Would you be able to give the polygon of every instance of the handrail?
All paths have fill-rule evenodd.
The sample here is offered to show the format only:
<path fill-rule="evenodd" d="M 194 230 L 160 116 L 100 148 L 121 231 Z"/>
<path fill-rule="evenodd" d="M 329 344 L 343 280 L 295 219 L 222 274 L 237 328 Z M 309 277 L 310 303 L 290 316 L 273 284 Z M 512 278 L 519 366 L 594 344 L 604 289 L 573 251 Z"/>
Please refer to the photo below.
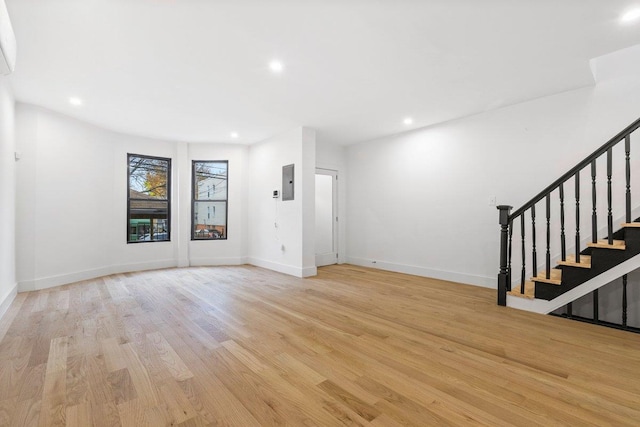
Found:
<path fill-rule="evenodd" d="M 640 117 L 591 154 L 543 190 L 529 201 L 509 215 L 509 222 L 523 213 L 545 197 L 549 193 L 556 189 L 561 184 L 565 182 L 577 173 L 603 154 L 610 148 L 614 146 L 618 143 L 625 137 L 640 127 Z"/>

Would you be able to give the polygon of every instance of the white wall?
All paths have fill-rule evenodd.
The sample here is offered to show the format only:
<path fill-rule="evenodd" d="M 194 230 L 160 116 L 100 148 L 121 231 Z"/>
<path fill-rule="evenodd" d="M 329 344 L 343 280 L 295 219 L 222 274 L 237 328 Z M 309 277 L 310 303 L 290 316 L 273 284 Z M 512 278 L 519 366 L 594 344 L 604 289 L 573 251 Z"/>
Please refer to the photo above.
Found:
<path fill-rule="evenodd" d="M 519 207 L 640 115 L 640 80 L 625 78 L 601 81 L 595 86 L 539 99 L 439 125 L 352 146 L 347 149 L 349 174 L 348 213 L 348 262 L 478 285 L 494 287 L 498 268 L 498 215 L 495 207 L 489 206 L 489 198 L 496 195 L 498 203 Z M 584 179 L 583 190 L 587 190 L 589 181 Z"/>
<path fill-rule="evenodd" d="M 16 170 L 14 157 L 15 147 L 14 114 L 14 99 L 7 86 L 5 77 L 0 76 L 0 317 L 5 313 L 16 294 L 17 290 L 15 267 L 15 192 Z"/>
<path fill-rule="evenodd" d="M 248 231 L 250 236 L 248 249 L 250 263 L 300 277 L 316 275 L 314 248 L 314 216 L 315 190 L 314 186 L 315 162 L 315 134 L 311 129 L 297 128 L 283 134 L 268 139 L 249 148 L 249 192 Z M 294 201 L 282 201 L 281 196 L 275 200 L 272 196 L 274 190 L 282 191 L 282 166 L 294 163 Z"/>
<path fill-rule="evenodd" d="M 20 290 L 38 289 L 117 272 L 195 264 L 242 264 L 246 246 L 245 225 L 246 190 L 244 181 L 247 147 L 212 144 L 203 145 L 154 140 L 115 133 L 33 106 L 17 104 L 17 145 L 23 156 L 18 165 L 17 192 L 17 273 Z M 171 242 L 127 244 L 126 196 L 127 192 L 127 152 L 172 158 Z M 229 214 L 229 238 L 225 241 L 190 242 L 191 195 L 191 159 L 224 159 L 230 161 Z"/>

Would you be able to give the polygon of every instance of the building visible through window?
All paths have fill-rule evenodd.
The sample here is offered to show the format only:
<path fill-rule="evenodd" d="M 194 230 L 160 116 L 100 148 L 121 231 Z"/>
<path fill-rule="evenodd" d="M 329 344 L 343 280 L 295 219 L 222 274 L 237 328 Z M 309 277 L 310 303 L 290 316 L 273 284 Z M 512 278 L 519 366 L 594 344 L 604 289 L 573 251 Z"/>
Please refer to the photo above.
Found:
<path fill-rule="evenodd" d="M 194 161 L 192 172 L 193 191 L 192 198 L 192 240 L 227 239 L 228 186 L 228 161 Z"/>

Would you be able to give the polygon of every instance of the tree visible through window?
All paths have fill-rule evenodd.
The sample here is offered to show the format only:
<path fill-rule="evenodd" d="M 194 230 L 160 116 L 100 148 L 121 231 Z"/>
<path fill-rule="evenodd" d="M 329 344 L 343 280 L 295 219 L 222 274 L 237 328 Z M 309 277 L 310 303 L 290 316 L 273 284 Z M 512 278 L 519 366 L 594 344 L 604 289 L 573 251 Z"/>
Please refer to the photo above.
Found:
<path fill-rule="evenodd" d="M 192 240 L 227 239 L 227 233 L 228 161 L 194 161 L 192 172 L 193 191 L 192 204 Z"/>
<path fill-rule="evenodd" d="M 170 241 L 170 179 L 171 159 L 132 154 L 128 154 L 128 226 L 127 239 L 128 243 L 152 241 Z"/>

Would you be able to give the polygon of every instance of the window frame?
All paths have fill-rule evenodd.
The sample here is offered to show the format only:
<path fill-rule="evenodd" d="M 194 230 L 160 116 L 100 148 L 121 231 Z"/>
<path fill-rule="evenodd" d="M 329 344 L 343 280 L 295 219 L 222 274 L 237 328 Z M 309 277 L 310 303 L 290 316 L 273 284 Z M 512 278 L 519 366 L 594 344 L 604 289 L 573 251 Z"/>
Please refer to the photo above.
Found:
<path fill-rule="evenodd" d="M 171 193 L 172 163 L 172 159 L 158 156 L 145 155 L 132 153 L 127 153 L 127 229 L 126 240 L 127 244 L 149 243 L 153 242 L 157 243 L 162 242 L 171 242 Z M 148 159 L 166 161 L 167 163 L 167 194 L 166 199 L 154 199 L 157 201 L 167 203 L 167 239 L 159 240 L 153 240 L 153 228 L 152 230 L 153 220 L 151 223 L 150 240 L 141 240 L 131 241 L 130 238 L 131 214 L 131 200 L 147 200 L 145 199 L 141 199 L 131 198 L 131 175 L 130 166 L 132 157 L 138 157 Z"/>
<path fill-rule="evenodd" d="M 191 183 L 191 232 L 190 230 L 191 237 L 191 241 L 213 241 L 228 240 L 229 218 L 228 214 L 229 204 L 229 160 L 192 160 Z M 196 178 L 196 163 L 226 163 L 226 168 L 227 178 L 226 199 L 197 199 L 196 196 L 197 189 Z M 225 202 L 225 208 L 224 212 L 225 218 L 225 230 L 224 237 L 218 238 L 213 237 L 201 238 L 195 238 L 195 225 L 196 203 L 199 202 Z"/>

